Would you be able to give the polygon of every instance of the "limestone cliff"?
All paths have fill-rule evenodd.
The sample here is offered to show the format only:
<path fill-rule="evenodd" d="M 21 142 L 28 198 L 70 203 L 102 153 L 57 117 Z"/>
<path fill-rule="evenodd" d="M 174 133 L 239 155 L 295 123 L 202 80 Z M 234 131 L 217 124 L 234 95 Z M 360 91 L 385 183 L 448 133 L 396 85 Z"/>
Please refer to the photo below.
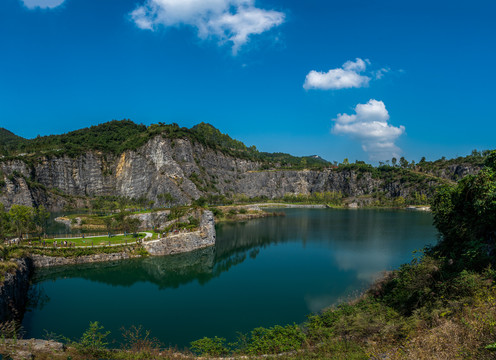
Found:
<path fill-rule="evenodd" d="M 0 201 L 8 207 L 13 204 L 34 205 L 41 204 L 51 210 L 60 210 L 66 205 L 83 206 L 87 197 L 111 195 L 134 198 L 144 197 L 160 204 L 160 194 L 170 193 L 178 204 L 189 204 L 193 200 L 208 194 L 263 196 L 270 198 L 279 198 L 287 194 L 307 194 L 326 191 L 340 191 L 346 196 L 370 195 L 375 192 L 383 192 L 387 197 L 406 196 L 412 192 L 428 193 L 430 188 L 439 183 L 439 178 L 424 178 L 421 184 L 408 184 L 401 180 L 374 176 L 372 173 L 330 168 L 322 171 L 271 170 L 261 171 L 261 163 L 233 157 L 188 139 L 171 139 L 158 135 L 136 150 L 124 152 L 120 155 L 104 154 L 93 150 L 73 158 L 66 156 L 54 157 L 42 156 L 33 161 L 20 158 L 0 161 Z M 439 175 L 448 178 L 457 177 L 459 173 L 470 173 L 476 170 L 454 167 Z"/>

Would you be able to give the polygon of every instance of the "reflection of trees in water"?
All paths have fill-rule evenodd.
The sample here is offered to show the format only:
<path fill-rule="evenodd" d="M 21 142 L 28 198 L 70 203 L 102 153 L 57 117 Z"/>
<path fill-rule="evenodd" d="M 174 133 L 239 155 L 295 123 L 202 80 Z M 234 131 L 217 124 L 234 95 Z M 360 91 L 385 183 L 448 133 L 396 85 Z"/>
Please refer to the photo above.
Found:
<path fill-rule="evenodd" d="M 308 240 L 327 247 L 340 257 L 342 268 L 363 271 L 357 268 L 356 259 L 374 269 L 384 269 L 383 261 L 394 253 L 395 248 L 403 246 L 398 238 L 406 239 L 411 227 L 420 225 L 431 228 L 431 217 L 421 213 L 413 213 L 384 211 L 302 210 L 287 211 L 287 217 L 272 217 L 240 223 L 226 223 L 217 225 L 217 239 L 215 247 L 206 248 L 189 253 L 169 256 L 127 260 L 113 262 L 79 265 L 37 270 L 35 277 L 35 282 L 65 278 L 82 278 L 115 286 L 131 286 L 138 282 L 152 282 L 160 288 L 175 288 L 194 281 L 204 284 L 243 262 L 248 258 L 256 258 L 261 250 L 273 244 L 288 242 L 302 242 L 304 246 Z M 378 251 L 380 255 L 374 256 Z"/>
<path fill-rule="evenodd" d="M 67 266 L 37 270 L 34 279 L 35 283 L 66 278 L 81 278 L 114 286 L 122 286 L 129 287 L 138 282 L 151 282 L 162 288 L 176 288 L 181 285 L 197 280 L 201 283 L 207 282 L 212 276 L 215 248 L 211 247 L 188 253 L 162 257 L 152 257 L 141 259 L 135 259 L 110 262 L 87 264 Z"/>
<path fill-rule="evenodd" d="M 301 209 L 301 210 L 287 211 L 287 217 L 278 217 L 255 220 L 244 223 L 226 223 L 218 226 L 218 238 L 216 246 L 216 257 L 221 259 L 224 255 L 228 255 L 233 251 L 246 250 L 250 248 L 259 247 L 282 242 L 300 241 L 304 244 L 311 239 L 312 243 L 319 243 L 333 249 L 337 246 L 354 248 L 358 245 L 372 247 L 378 242 L 387 243 L 392 246 L 400 245 L 397 240 L 407 238 L 412 229 L 426 228 L 430 233 L 432 228 L 432 217 L 428 214 L 418 212 L 369 210 L 320 210 Z"/>
<path fill-rule="evenodd" d="M 216 246 L 216 270 L 222 264 L 221 269 L 227 271 L 229 267 L 239 263 L 248 256 L 255 257 L 260 250 L 272 244 L 287 242 L 300 242 L 305 246 L 309 240 L 314 244 L 329 249 L 329 253 L 341 270 L 355 271 L 360 279 L 372 280 L 380 271 L 388 269 L 391 265 L 391 259 L 403 254 L 405 248 L 417 249 L 419 241 L 423 244 L 433 238 L 432 217 L 427 213 L 384 210 L 303 210 L 289 210 L 284 218 L 269 218 L 242 223 L 230 223 L 218 225 L 218 240 Z"/>
<path fill-rule="evenodd" d="M 273 223 L 267 229 L 271 234 L 264 234 L 263 230 L 256 228 L 263 226 L 263 222 L 255 221 L 251 223 L 239 223 L 229 226 L 229 232 L 228 237 L 222 235 L 218 237 L 216 246 L 198 250 L 189 253 L 160 257 L 155 257 L 98 263 L 67 266 L 36 270 L 34 282 L 38 283 L 46 281 L 67 278 L 81 278 L 114 286 L 124 286 L 129 287 L 138 282 L 151 282 L 162 288 L 175 288 L 194 281 L 204 284 L 235 266 L 245 261 L 248 256 L 254 258 L 259 253 L 261 248 L 273 243 L 272 239 L 276 238 L 276 242 L 282 241 L 287 232 L 279 229 L 284 227 Z"/>
<path fill-rule="evenodd" d="M 28 311 L 33 309 L 42 310 L 46 304 L 51 300 L 46 293 L 45 289 L 40 284 L 35 284 L 29 287 L 26 308 Z"/>

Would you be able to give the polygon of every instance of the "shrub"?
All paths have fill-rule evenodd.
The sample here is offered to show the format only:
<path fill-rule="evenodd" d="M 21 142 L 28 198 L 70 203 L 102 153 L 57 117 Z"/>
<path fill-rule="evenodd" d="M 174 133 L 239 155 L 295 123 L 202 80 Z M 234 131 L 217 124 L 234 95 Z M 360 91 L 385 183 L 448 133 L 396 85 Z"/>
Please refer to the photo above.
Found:
<path fill-rule="evenodd" d="M 80 352 L 91 355 L 96 356 L 102 356 L 107 351 L 106 347 L 108 343 L 106 339 L 111 331 L 103 332 L 104 327 L 100 325 L 97 321 L 93 322 L 90 322 L 89 328 L 84 332 L 79 342 L 73 344 Z"/>
<path fill-rule="evenodd" d="M 136 326 L 132 325 L 129 329 L 122 328 L 122 336 L 124 340 L 123 348 L 132 351 L 130 352 L 139 353 L 150 353 L 159 350 L 161 345 L 158 339 L 151 337 L 149 330 L 144 330 L 142 326 Z"/>
<path fill-rule="evenodd" d="M 224 214 L 222 210 L 218 208 L 214 207 L 210 208 L 210 209 L 216 218 L 217 217 L 222 217 Z"/>
<path fill-rule="evenodd" d="M 216 356 L 221 356 L 229 354 L 230 349 L 225 346 L 226 338 L 221 338 L 217 337 L 211 338 L 205 337 L 201 339 L 191 342 L 191 350 L 199 355 Z"/>
<path fill-rule="evenodd" d="M 192 216 L 191 215 L 188 219 L 189 223 L 190 226 L 194 228 L 198 227 L 200 224 L 200 220 Z"/>
<path fill-rule="evenodd" d="M 168 219 L 169 220 L 177 219 L 185 215 L 187 211 L 187 208 L 185 207 L 175 206 L 170 209 L 170 213 Z"/>
<path fill-rule="evenodd" d="M 249 354 L 274 354 L 298 350 L 302 347 L 306 340 L 306 337 L 298 325 L 294 324 L 283 327 L 278 325 L 272 328 L 267 328 L 259 327 L 252 330 L 248 341 L 244 348 L 240 350 Z"/>

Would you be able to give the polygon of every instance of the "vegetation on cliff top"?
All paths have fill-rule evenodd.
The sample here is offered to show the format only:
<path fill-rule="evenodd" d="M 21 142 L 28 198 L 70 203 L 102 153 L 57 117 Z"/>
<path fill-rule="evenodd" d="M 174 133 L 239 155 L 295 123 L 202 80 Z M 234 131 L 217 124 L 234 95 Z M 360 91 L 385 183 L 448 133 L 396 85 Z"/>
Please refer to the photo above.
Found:
<path fill-rule="evenodd" d="M 128 150 L 135 150 L 144 145 L 155 136 L 161 136 L 173 141 L 177 139 L 186 139 L 231 156 L 260 163 L 260 170 L 279 169 L 310 169 L 337 168 L 341 170 L 357 170 L 361 172 L 370 172 L 375 176 L 382 175 L 387 171 L 397 174 L 400 170 L 434 175 L 436 177 L 445 177 L 444 171 L 451 166 L 464 165 L 474 168 L 480 168 L 490 151 L 475 151 L 467 156 L 448 160 L 444 158 L 434 161 L 427 161 L 424 157 L 417 163 L 407 160 L 403 157 L 380 163 L 377 168 L 359 161 L 352 165 L 346 158 L 341 164 L 336 161 L 331 163 L 315 155 L 298 157 L 283 153 L 273 153 L 261 152 L 254 146 L 249 147 L 240 141 L 233 139 L 228 135 L 222 133 L 210 124 L 201 123 L 191 128 L 181 127 L 175 123 L 171 124 L 160 123 L 147 126 L 135 123 L 130 120 L 114 120 L 109 122 L 59 135 L 39 136 L 33 139 L 24 139 L 0 127 L 0 160 L 20 159 L 31 164 L 44 156 L 66 156 L 75 157 L 89 151 L 98 151 L 105 154 L 116 155 Z M 0 182 L 2 177 L 0 173 Z"/>
<path fill-rule="evenodd" d="M 20 156 L 34 158 L 41 156 L 66 156 L 75 157 L 89 151 L 99 151 L 110 154 L 119 154 L 128 150 L 135 150 L 145 144 L 152 138 L 159 135 L 171 139 L 188 139 L 229 155 L 253 161 L 259 161 L 265 163 L 278 163 L 284 166 L 292 167 L 297 166 L 312 167 L 329 165 L 329 163 L 317 156 L 297 157 L 282 153 L 269 153 L 259 152 L 255 146 L 248 147 L 243 143 L 228 136 L 209 124 L 201 123 L 191 128 L 180 127 L 176 123 L 171 124 L 159 123 L 148 126 L 136 124 L 130 120 L 113 121 L 59 135 L 39 136 L 33 139 L 23 139 L 4 129 L 0 129 L 0 151 L 6 159 L 14 158 Z"/>

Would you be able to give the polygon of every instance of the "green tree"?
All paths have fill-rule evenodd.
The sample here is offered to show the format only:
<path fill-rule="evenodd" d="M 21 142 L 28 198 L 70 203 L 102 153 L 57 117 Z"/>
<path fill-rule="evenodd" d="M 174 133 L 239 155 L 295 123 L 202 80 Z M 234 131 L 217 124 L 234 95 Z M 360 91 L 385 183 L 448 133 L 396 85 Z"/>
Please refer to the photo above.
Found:
<path fill-rule="evenodd" d="M 399 163 L 400 167 L 405 169 L 409 167 L 409 164 L 407 160 L 403 157 L 401 157 L 399 161 Z"/>
<path fill-rule="evenodd" d="M 126 232 L 136 234 L 141 224 L 141 221 L 137 218 L 131 217 L 129 217 L 125 219 L 124 224 L 124 229 Z"/>
<path fill-rule="evenodd" d="M 106 346 L 108 345 L 107 338 L 110 333 L 110 331 L 103 332 L 104 327 L 97 322 L 90 322 L 89 328 L 84 332 L 79 342 L 74 345 L 78 348 L 81 352 L 97 356 L 104 354 L 106 350 Z"/>
<path fill-rule="evenodd" d="M 393 157 L 391 161 L 392 165 L 395 166 L 396 166 L 397 162 L 397 158 L 395 157 Z"/>
<path fill-rule="evenodd" d="M 115 219 L 110 216 L 108 216 L 103 218 L 103 221 L 106 227 L 107 232 L 110 234 L 112 233 L 113 228 L 116 224 L 117 223 Z"/>
<path fill-rule="evenodd" d="M 475 176 L 468 176 L 463 179 L 455 186 L 446 186 L 440 189 L 435 195 L 432 206 L 434 217 L 434 223 L 442 235 L 442 239 L 436 249 L 443 255 L 458 260 L 468 268 L 479 270 L 484 267 L 490 262 L 495 263 L 494 256 L 494 250 L 496 243 L 496 151 L 493 151 L 486 159 L 484 168 Z"/>
<path fill-rule="evenodd" d="M 8 215 L 5 209 L 4 203 L 0 203 L 0 240 L 4 240 L 8 230 L 9 226 L 9 220 Z"/>
<path fill-rule="evenodd" d="M 10 222 L 10 227 L 17 237 L 21 237 L 23 233 L 33 230 L 34 226 L 34 212 L 32 207 L 21 205 L 13 205 L 9 211 L 8 214 Z"/>
<path fill-rule="evenodd" d="M 40 235 L 40 236 L 46 232 L 46 229 L 48 224 L 48 220 L 50 216 L 50 214 L 45 208 L 43 205 L 39 205 L 33 212 L 34 218 L 34 223 L 36 230 Z"/>

